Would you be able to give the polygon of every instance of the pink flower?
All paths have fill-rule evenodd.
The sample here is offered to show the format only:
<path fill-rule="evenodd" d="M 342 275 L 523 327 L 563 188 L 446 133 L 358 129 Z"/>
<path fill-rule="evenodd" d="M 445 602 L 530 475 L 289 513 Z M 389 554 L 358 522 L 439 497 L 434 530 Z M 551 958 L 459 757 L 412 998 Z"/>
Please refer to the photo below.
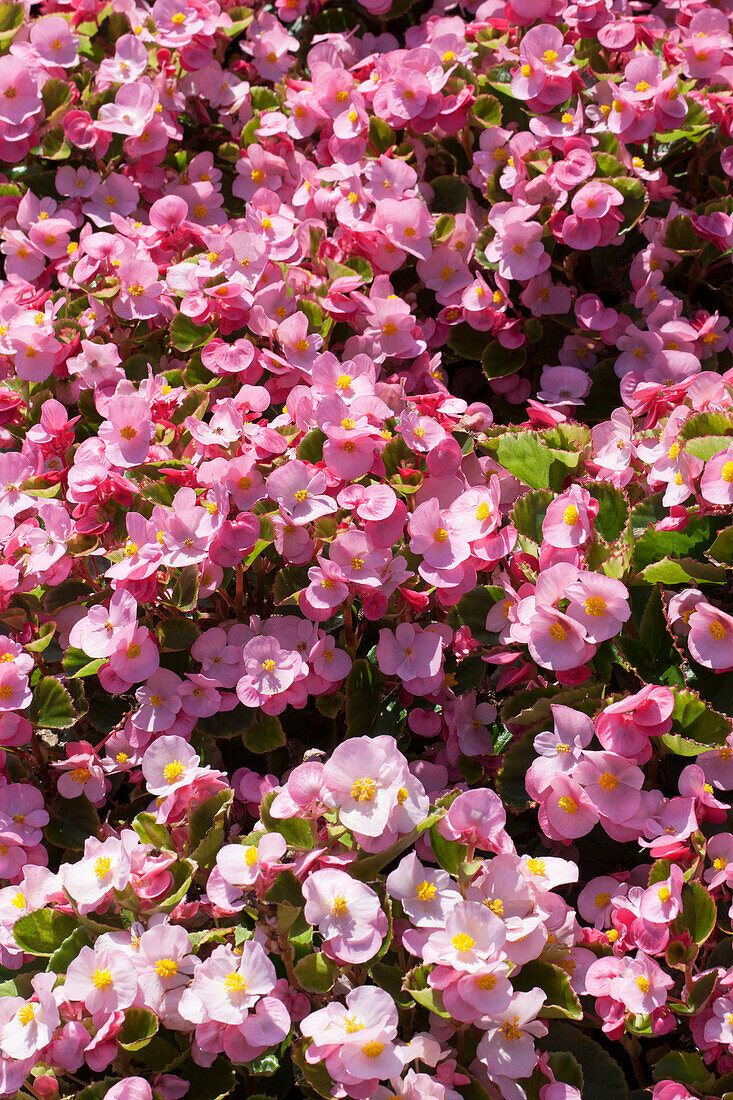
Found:
<path fill-rule="evenodd" d="M 688 620 L 689 629 L 688 644 L 691 654 L 701 665 L 719 672 L 727 672 L 733 668 L 733 617 L 703 600 L 699 600 L 696 604 Z"/>
<path fill-rule="evenodd" d="M 131 394 L 113 398 L 106 408 L 107 419 L 100 425 L 99 434 L 105 445 L 105 452 L 110 462 L 121 468 L 129 468 L 142 464 L 147 457 L 153 430 L 150 412 L 148 404 L 135 394 Z"/>
<path fill-rule="evenodd" d="M 537 1059 L 533 1038 L 545 1035 L 548 1029 L 536 1018 L 547 996 L 542 989 L 535 988 L 527 992 L 515 993 L 506 1009 L 490 1022 L 492 1026 L 482 1036 L 477 1049 L 477 1056 L 491 1074 L 516 1079 L 530 1076 Z"/>
<path fill-rule="evenodd" d="M 313 473 L 306 463 L 296 459 L 289 461 L 275 470 L 266 480 L 268 495 L 280 505 L 292 523 L 297 526 L 305 524 L 337 511 L 336 502 L 323 493 L 327 483 L 324 474 L 319 471 Z"/>
<path fill-rule="evenodd" d="M 55 974 L 39 973 L 32 978 L 33 993 L 28 1000 L 12 997 L 7 1009 L 12 1008 L 13 1014 L 3 1022 L 0 1028 L 0 1051 L 9 1058 L 21 1060 L 34 1057 L 50 1043 L 54 1032 L 60 1023 L 60 1016 L 52 990 L 55 983 Z"/>
<path fill-rule="evenodd" d="M 565 774 L 558 774 L 554 779 L 551 786 L 542 791 L 542 798 L 538 811 L 538 819 L 543 832 L 552 839 L 566 842 L 589 833 L 598 821 L 598 813 L 593 803 L 578 782 Z"/>
<path fill-rule="evenodd" d="M 684 879 L 683 869 L 674 863 L 670 869 L 670 874 L 666 879 L 658 881 L 651 885 L 644 891 L 639 904 L 640 916 L 645 920 L 661 924 L 668 924 L 679 914 L 682 908 L 681 892 Z"/>
<path fill-rule="evenodd" d="M 248 707 L 267 706 L 267 713 L 280 713 L 286 705 L 286 693 L 293 690 L 307 676 L 308 670 L 307 664 L 296 650 L 282 648 L 273 637 L 259 636 L 252 639 L 244 648 L 242 656 L 244 674 L 236 684 L 237 696 Z"/>
<path fill-rule="evenodd" d="M 622 824 L 632 819 L 638 810 L 641 798 L 639 793 L 644 782 L 644 773 L 636 766 L 625 761 L 622 757 L 610 752 L 586 752 L 578 765 L 573 769 L 572 778 L 581 785 L 597 810 L 612 821 Z"/>
<path fill-rule="evenodd" d="M 440 505 L 434 497 L 418 505 L 407 522 L 410 535 L 410 549 L 415 553 L 421 555 L 427 564 L 439 569 L 453 568 L 467 559 L 469 555 L 469 546 L 459 524 L 449 511 L 441 512 Z"/>
<path fill-rule="evenodd" d="M 324 939 L 324 951 L 338 962 L 345 964 L 367 962 L 377 951 L 387 930 L 387 918 L 382 910 L 376 893 L 369 887 L 359 882 L 343 871 L 328 868 L 313 872 L 303 884 L 303 892 L 306 902 L 304 913 L 307 921 L 318 928 Z"/>
<path fill-rule="evenodd" d="M 498 853 L 513 850 L 513 845 L 505 830 L 506 814 L 500 799 L 493 791 L 479 788 L 459 795 L 452 803 L 446 816 L 439 824 L 439 830 L 444 836 L 457 840 L 472 847 L 478 847 Z"/>
<path fill-rule="evenodd" d="M 700 493 L 705 500 L 712 504 L 728 506 L 733 503 L 733 445 L 730 445 L 727 449 L 718 453 L 708 460 L 700 481 Z"/>
<path fill-rule="evenodd" d="M 324 766 L 322 796 L 324 804 L 338 809 L 340 822 L 348 829 L 372 837 L 378 837 L 386 827 L 391 813 L 398 802 L 398 796 L 408 777 L 407 761 L 397 749 L 395 740 L 385 734 L 373 738 L 367 737 L 352 738 L 338 746 Z"/>
<path fill-rule="evenodd" d="M 666 1003 L 668 990 L 674 985 L 674 980 L 668 975 L 650 958 L 639 950 L 634 960 L 625 960 L 620 976 L 612 982 L 611 995 L 622 1001 L 628 1011 L 638 1014 L 649 1014 Z"/>
<path fill-rule="evenodd" d="M 588 491 L 577 485 L 572 485 L 568 491 L 559 496 L 549 505 L 542 524 L 543 538 L 553 546 L 564 548 L 584 545 L 591 535 L 595 518 L 598 514 L 599 504 Z"/>
<path fill-rule="evenodd" d="M 380 630 L 376 654 L 380 670 L 388 675 L 396 675 L 405 685 L 416 679 L 429 679 L 436 676 L 442 668 L 442 654 L 441 637 L 437 632 L 423 629 L 410 623 L 400 623 L 393 632 L 387 629 Z"/>
<path fill-rule="evenodd" d="M 568 616 L 574 619 L 584 627 L 587 640 L 593 643 L 599 643 L 618 634 L 622 626 L 631 616 L 631 611 L 628 601 L 628 592 L 623 582 L 596 572 L 584 571 L 579 574 L 578 580 L 567 586 L 567 595 L 570 600 L 567 610 Z"/>
<path fill-rule="evenodd" d="M 200 771 L 199 758 L 193 748 L 181 737 L 174 735 L 166 735 L 156 739 L 146 750 L 143 757 L 142 768 L 148 790 L 152 795 L 168 796 L 185 786 L 189 785 Z"/>
<path fill-rule="evenodd" d="M 100 1020 L 112 1013 L 128 1008 L 133 1002 L 137 994 L 137 972 L 125 953 L 108 949 L 95 950 L 84 946 L 74 960 L 69 964 L 63 989 L 64 999 L 71 1002 L 82 1002 L 90 1014 Z"/>

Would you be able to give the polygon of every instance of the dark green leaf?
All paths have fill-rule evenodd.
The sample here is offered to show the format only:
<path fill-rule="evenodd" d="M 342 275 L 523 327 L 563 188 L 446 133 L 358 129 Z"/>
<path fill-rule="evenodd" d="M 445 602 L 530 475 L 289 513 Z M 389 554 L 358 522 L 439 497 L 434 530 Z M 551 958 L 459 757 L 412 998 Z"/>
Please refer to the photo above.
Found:
<path fill-rule="evenodd" d="M 158 1020 L 155 1014 L 146 1008 L 128 1008 L 125 1013 L 125 1018 L 121 1029 L 116 1037 L 119 1044 L 123 1049 L 132 1052 L 139 1050 L 148 1044 L 157 1031 L 158 1027 Z"/>
<path fill-rule="evenodd" d="M 311 992 L 324 993 L 329 991 L 333 986 L 338 970 L 336 964 L 320 952 L 305 956 L 295 964 L 294 970 L 300 984 L 303 988 Z"/>
<path fill-rule="evenodd" d="M 70 694 L 56 678 L 48 676 L 42 679 L 33 689 L 33 699 L 27 714 L 29 720 L 36 726 L 55 729 L 73 726 L 78 716 L 74 708 Z"/>
<path fill-rule="evenodd" d="M 527 991 L 535 987 L 541 988 L 548 996 L 539 1014 L 544 1018 L 566 1018 L 579 1020 L 584 1015 L 580 1003 L 570 984 L 568 976 L 560 967 L 542 959 L 536 959 L 524 965 L 520 972 L 511 978 L 514 990 Z"/>
<path fill-rule="evenodd" d="M 78 920 L 73 916 L 47 907 L 22 916 L 13 926 L 13 935 L 19 946 L 30 954 L 41 956 L 52 956 L 78 927 Z"/>
<path fill-rule="evenodd" d="M 271 716 L 261 713 L 257 721 L 250 727 L 243 732 L 243 740 L 246 747 L 251 751 L 257 754 L 263 754 L 281 747 L 287 743 L 280 719 L 276 716 Z"/>
<path fill-rule="evenodd" d="M 204 345 L 214 332 L 213 327 L 208 325 L 199 326 L 190 318 L 181 313 L 177 313 L 171 324 L 169 334 L 171 345 L 178 350 L 185 352 Z"/>
<path fill-rule="evenodd" d="M 384 683 L 384 678 L 376 665 L 364 659 L 358 659 L 353 664 L 346 681 L 346 717 L 348 737 L 354 737 L 371 733 L 381 701 Z"/>

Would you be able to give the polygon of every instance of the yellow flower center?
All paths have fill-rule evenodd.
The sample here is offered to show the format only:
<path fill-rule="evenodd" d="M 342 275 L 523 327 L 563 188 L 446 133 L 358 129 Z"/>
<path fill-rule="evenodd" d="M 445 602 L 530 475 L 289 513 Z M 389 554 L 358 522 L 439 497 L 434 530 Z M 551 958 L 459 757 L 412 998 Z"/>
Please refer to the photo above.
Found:
<path fill-rule="evenodd" d="M 225 977 L 224 986 L 227 992 L 237 994 L 245 992 L 247 988 L 247 983 L 239 972 L 232 972 Z"/>
<path fill-rule="evenodd" d="M 587 598 L 584 605 L 586 613 L 592 617 L 600 617 L 605 615 L 607 610 L 607 601 L 601 596 L 595 595 Z"/>
<path fill-rule="evenodd" d="M 556 642 L 561 642 L 565 640 L 567 636 L 567 632 L 561 624 L 557 622 L 553 622 L 550 626 L 548 632 L 551 639 Z"/>
<path fill-rule="evenodd" d="M 176 759 L 166 764 L 163 770 L 163 775 L 167 783 L 171 785 L 183 775 L 185 768 L 181 761 Z"/>
<path fill-rule="evenodd" d="M 572 815 L 576 813 L 578 809 L 578 803 L 570 796 L 561 796 L 558 803 L 561 810 L 565 813 Z"/>
<path fill-rule="evenodd" d="M 374 779 L 367 777 L 363 777 L 354 781 L 351 787 L 351 795 L 354 800 L 358 802 L 369 802 L 374 798 L 377 790 L 377 784 Z"/>
<path fill-rule="evenodd" d="M 332 915 L 339 917 L 343 917 L 347 915 L 348 911 L 348 905 L 344 896 L 339 894 L 334 896 L 332 903 L 331 910 Z"/>
<path fill-rule="evenodd" d="M 368 1058 L 375 1059 L 381 1055 L 384 1049 L 384 1044 L 377 1040 L 370 1040 L 362 1049 L 363 1054 Z"/>
<path fill-rule="evenodd" d="M 456 934 L 451 941 L 452 945 L 457 952 L 462 953 L 468 952 L 475 946 L 476 942 L 474 938 L 469 934 L 464 932 Z"/>
<path fill-rule="evenodd" d="M 417 886 L 416 897 L 423 902 L 432 901 L 436 895 L 436 885 L 425 880 Z"/>
<path fill-rule="evenodd" d="M 112 986 L 112 977 L 109 969 L 103 969 L 99 968 L 92 975 L 92 982 L 96 990 L 104 991 Z"/>
<path fill-rule="evenodd" d="M 576 525 L 579 520 L 579 513 L 577 507 L 574 505 L 570 505 L 564 510 L 563 517 L 563 521 L 566 525 L 571 527 Z"/>
<path fill-rule="evenodd" d="M 606 771 L 598 778 L 598 785 L 605 791 L 612 791 L 617 789 L 619 785 L 618 778 L 612 773 Z"/>
<path fill-rule="evenodd" d="M 177 961 L 169 958 L 160 958 L 155 965 L 155 971 L 158 976 L 164 979 L 169 979 L 173 977 L 178 973 L 179 965 Z"/>
<path fill-rule="evenodd" d="M 111 859 L 108 857 L 99 857 L 96 861 L 94 867 L 94 872 L 97 878 L 100 879 L 104 878 L 110 872 L 111 866 Z"/>

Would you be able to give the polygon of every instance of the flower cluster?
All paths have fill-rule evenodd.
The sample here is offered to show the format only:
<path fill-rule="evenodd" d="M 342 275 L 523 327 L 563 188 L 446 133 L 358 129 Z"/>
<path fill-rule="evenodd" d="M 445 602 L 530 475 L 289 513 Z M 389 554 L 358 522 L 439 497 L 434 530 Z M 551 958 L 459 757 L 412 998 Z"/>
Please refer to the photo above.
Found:
<path fill-rule="evenodd" d="M 733 23 L 730 10 L 674 0 L 653 7 L 614 0 L 463 0 L 459 3 L 287 0 L 236 8 L 227 0 L 52 0 L 4 5 L 0 33 L 0 1096 L 95 1100 L 219 1100 L 230 1095 L 429 1100 L 692 1100 L 729 1094 L 733 1077 L 733 842 L 727 798 L 733 782 L 733 339 L 730 267 L 733 250 Z"/>

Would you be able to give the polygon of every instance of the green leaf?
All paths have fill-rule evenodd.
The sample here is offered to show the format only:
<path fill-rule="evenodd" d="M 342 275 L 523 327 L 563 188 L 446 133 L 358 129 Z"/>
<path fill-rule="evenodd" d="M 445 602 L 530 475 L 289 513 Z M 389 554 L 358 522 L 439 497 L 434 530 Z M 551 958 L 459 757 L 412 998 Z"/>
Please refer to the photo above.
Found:
<path fill-rule="evenodd" d="M 557 1080 L 575 1087 L 582 1094 L 584 1082 L 582 1070 L 576 1058 L 568 1052 L 552 1052 L 549 1056 L 550 1066 Z"/>
<path fill-rule="evenodd" d="M 384 677 L 376 665 L 364 659 L 359 658 L 354 662 L 347 678 L 345 690 L 346 698 L 346 718 L 348 737 L 354 737 L 371 733 L 382 700 Z"/>
<path fill-rule="evenodd" d="M 480 362 L 487 347 L 487 337 L 485 333 L 475 329 L 464 322 L 451 327 L 448 343 L 449 347 L 460 358 Z"/>
<path fill-rule="evenodd" d="M 250 89 L 250 94 L 253 108 L 261 111 L 270 108 L 276 108 L 280 106 L 280 101 L 276 93 L 271 89 L 265 86 L 255 86 Z"/>
<path fill-rule="evenodd" d="M 499 126 L 501 122 L 501 106 L 497 98 L 491 95 L 484 94 L 478 96 L 474 101 L 471 108 L 471 120 L 476 119 L 483 128 L 494 127 Z"/>
<path fill-rule="evenodd" d="M 35 653 L 40 653 L 45 651 L 53 640 L 56 629 L 56 622 L 48 622 L 41 625 L 38 629 L 36 638 L 32 641 L 27 643 L 24 647 L 29 651 Z"/>
<path fill-rule="evenodd" d="M 265 897 L 268 902 L 273 902 L 281 905 L 285 904 L 295 910 L 300 910 L 306 905 L 300 881 L 291 869 L 285 869 L 279 873 L 270 889 L 266 892 Z"/>
<path fill-rule="evenodd" d="M 53 729 L 66 728 L 73 726 L 78 717 L 73 705 L 71 697 L 69 693 L 56 678 L 48 676 L 42 679 L 33 689 L 33 698 L 27 714 L 28 719 L 36 726 Z"/>
<path fill-rule="evenodd" d="M 119 1044 L 123 1049 L 132 1052 L 139 1050 L 146 1046 L 157 1032 L 158 1026 L 158 1017 L 151 1011 L 144 1008 L 128 1008 L 125 1013 L 125 1017 L 122 1027 L 116 1037 Z"/>
<path fill-rule="evenodd" d="M 706 555 L 713 561 L 729 567 L 733 565 L 733 526 L 724 529 L 717 535 L 712 545 Z"/>
<path fill-rule="evenodd" d="M 143 842 L 161 849 L 174 849 L 174 844 L 169 830 L 163 825 L 157 823 L 153 814 L 144 812 L 137 815 L 132 822 L 132 827 Z"/>
<path fill-rule="evenodd" d="M 313 833 L 308 822 L 300 818 L 284 819 L 274 818 L 269 814 L 270 807 L 276 796 L 275 792 L 271 791 L 264 796 L 260 808 L 260 817 L 267 830 L 271 832 L 279 832 L 284 838 L 290 847 L 301 850 L 310 850 L 313 846 Z"/>
<path fill-rule="evenodd" d="M 514 349 L 506 348 L 494 339 L 488 344 L 481 358 L 483 375 L 489 380 L 508 376 L 520 370 L 526 362 L 527 353 L 526 344 Z"/>
<path fill-rule="evenodd" d="M 489 448 L 498 463 L 510 473 L 534 489 L 550 487 L 550 470 L 555 460 L 552 451 L 542 443 L 536 432 L 527 431 L 519 433 L 506 433 L 489 439 Z"/>
<path fill-rule="evenodd" d="M 697 1082 L 707 1081 L 710 1076 L 710 1071 L 705 1065 L 701 1057 L 695 1053 L 673 1050 L 656 1060 L 653 1067 L 653 1074 L 655 1081 L 670 1079 L 681 1083 L 693 1085 Z"/>
<path fill-rule="evenodd" d="M 186 1066 L 186 1079 L 190 1085 L 189 1100 L 226 1100 L 232 1095 L 235 1083 L 235 1074 L 232 1064 L 227 1058 L 218 1057 L 211 1067 L 204 1067 L 198 1066 L 189 1061 Z"/>
<path fill-rule="evenodd" d="M 725 413 L 719 412 L 704 412 L 693 415 L 681 425 L 678 436 L 681 442 L 704 436 L 713 436 L 728 437 L 733 436 L 733 417 Z M 729 445 L 730 439 L 725 445 Z"/>
<path fill-rule="evenodd" d="M 287 565 L 277 573 L 273 588 L 274 603 L 278 605 L 283 603 L 307 587 L 309 582 L 307 568 L 298 566 Z"/>
<path fill-rule="evenodd" d="M 665 557 L 658 562 L 651 564 L 641 571 L 639 577 L 649 584 L 659 583 L 668 585 L 677 584 L 689 584 L 697 582 L 710 583 L 723 583 L 725 579 L 723 570 L 706 562 L 699 562 L 693 558 L 672 559 Z"/>
<path fill-rule="evenodd" d="M 333 986 L 338 970 L 338 966 L 321 952 L 317 952 L 306 956 L 298 961 L 294 968 L 296 976 L 301 986 L 310 992 L 324 993 L 329 991 Z"/>
<path fill-rule="evenodd" d="M 683 883 L 682 892 L 682 911 L 672 924 L 673 934 L 683 931 L 689 932 L 692 941 L 699 945 L 705 943 L 715 927 L 717 916 L 717 911 L 715 902 L 703 885 L 697 882 Z"/>
<path fill-rule="evenodd" d="M 305 434 L 298 447 L 297 454 L 298 459 L 304 460 L 315 464 L 322 461 L 323 457 L 323 445 L 327 437 L 319 428 L 313 428 Z"/>
<path fill-rule="evenodd" d="M 257 721 L 249 728 L 243 732 L 243 740 L 246 747 L 251 751 L 257 754 L 262 754 L 282 747 L 287 743 L 280 719 L 276 716 L 271 716 L 261 713 Z"/>
<path fill-rule="evenodd" d="M 731 729 L 731 722 L 729 718 L 713 709 L 693 691 L 688 689 L 673 689 L 675 700 L 674 710 L 672 714 L 673 728 L 671 732 L 662 736 L 661 741 L 670 751 L 679 756 L 695 756 L 712 748 L 723 746 Z"/>
<path fill-rule="evenodd" d="M 349 872 L 354 878 L 364 882 L 372 881 L 380 871 L 415 843 L 418 837 L 431 828 L 445 815 L 441 809 L 432 813 L 420 823 L 411 833 L 403 835 L 388 848 L 382 852 L 361 857 L 349 865 Z"/>
<path fill-rule="evenodd" d="M 622 490 L 606 482 L 599 482 L 592 485 L 586 486 L 590 494 L 599 504 L 599 511 L 594 523 L 594 531 L 598 534 L 607 542 L 611 542 L 619 538 L 626 526 L 629 518 L 629 508 L 628 499 Z"/>
<path fill-rule="evenodd" d="M 188 650 L 200 634 L 200 629 L 197 623 L 189 618 L 174 618 L 162 620 L 156 627 L 156 635 L 163 650 L 175 651 Z"/>
<path fill-rule="evenodd" d="M 396 140 L 396 133 L 386 122 L 374 115 L 370 118 L 369 133 L 369 143 L 373 146 L 377 153 L 382 154 L 395 144 Z"/>
<path fill-rule="evenodd" d="M 538 546 L 542 543 L 542 527 L 548 507 L 556 496 L 550 489 L 540 489 L 526 493 L 517 499 L 511 514 L 511 521 L 519 534 L 529 539 Z"/>
<path fill-rule="evenodd" d="M 627 177 L 616 177 L 605 181 L 621 193 L 624 200 L 620 208 L 623 218 L 623 226 L 619 232 L 627 233 L 636 223 L 642 215 L 648 205 L 648 199 L 645 187 L 639 178 Z"/>
<path fill-rule="evenodd" d="M 466 858 L 468 851 L 467 847 L 444 837 L 439 830 L 436 823 L 430 829 L 430 846 L 439 865 L 451 875 L 457 875 Z"/>
<path fill-rule="evenodd" d="M 212 326 L 207 325 L 199 326 L 193 320 L 182 313 L 177 313 L 170 326 L 169 333 L 170 344 L 177 350 L 186 352 L 204 345 L 213 334 L 214 330 Z"/>
<path fill-rule="evenodd" d="M 180 859 L 168 869 L 173 878 L 173 886 L 171 891 L 164 900 L 155 906 L 154 913 L 170 913 L 186 896 L 194 875 L 196 867 L 193 863 L 185 859 Z"/>
<path fill-rule="evenodd" d="M 208 867 L 212 864 L 225 839 L 228 812 L 234 796 L 233 790 L 229 789 L 220 792 L 208 799 L 196 808 L 191 815 L 188 832 L 189 846 L 192 851 L 192 858 L 200 865 Z"/>
<path fill-rule="evenodd" d="M 717 975 L 715 970 L 710 970 L 692 983 L 687 999 L 687 1003 L 692 1013 L 699 1013 L 707 1003 L 714 992 L 717 981 Z"/>
<path fill-rule="evenodd" d="M 649 527 L 635 539 L 633 566 L 638 573 L 651 564 L 659 564 L 664 558 L 677 559 L 689 557 L 702 561 L 705 552 L 711 544 L 717 532 L 718 521 L 712 516 L 698 517 L 692 516 L 684 530 L 668 531 L 659 531 Z M 633 514 L 633 525 L 636 533 L 639 521 L 656 522 L 658 518 L 654 513 L 642 514 L 638 505 Z"/>
<path fill-rule="evenodd" d="M 23 5 L 19 3 L 11 3 L 5 2 L 0 4 L 0 47 L 4 50 L 8 47 L 13 38 L 24 22 L 25 14 Z"/>
<path fill-rule="evenodd" d="M 200 580 L 199 570 L 195 564 L 182 568 L 171 593 L 171 601 L 181 612 L 190 612 L 197 606 Z"/>
<path fill-rule="evenodd" d="M 68 647 L 65 652 L 62 661 L 62 665 L 67 676 L 74 678 L 82 678 L 96 674 L 99 669 L 105 660 L 104 658 L 96 659 L 90 659 L 82 650 L 72 647 Z"/>
<path fill-rule="evenodd" d="M 599 1044 L 582 1033 L 579 1029 L 564 1021 L 553 1021 L 550 1026 L 548 1035 L 538 1040 L 536 1045 L 543 1051 L 570 1053 L 581 1067 L 583 1078 L 583 1095 L 594 1100 L 629 1100 L 629 1091 L 624 1073 L 616 1061 Z"/>
<path fill-rule="evenodd" d="M 120 1079 L 116 1077 L 105 1077 L 105 1078 L 83 1089 L 76 1093 L 74 1100 L 101 1100 L 111 1088 L 113 1085 L 118 1083 Z"/>
<path fill-rule="evenodd" d="M 448 622 L 455 628 L 462 625 L 468 625 L 474 638 L 481 642 L 490 643 L 494 637 L 486 628 L 486 619 L 489 612 L 504 595 L 504 590 L 496 586 L 479 586 L 464 595 L 458 603 L 448 614 Z"/>
<path fill-rule="evenodd" d="M 431 207 L 434 212 L 454 214 L 465 212 L 469 191 L 467 185 L 456 174 L 433 178 L 430 182 L 430 186 L 435 194 Z"/>
<path fill-rule="evenodd" d="M 535 959 L 525 965 L 511 980 L 515 990 L 528 991 L 535 987 L 541 988 L 547 995 L 545 1003 L 540 1011 L 540 1016 L 544 1018 L 565 1018 L 578 1020 L 583 1018 L 583 1012 L 578 998 L 571 987 L 567 974 L 557 965 L 542 959 Z"/>
<path fill-rule="evenodd" d="M 55 78 L 51 78 L 44 83 L 42 90 L 42 99 L 47 121 L 54 112 L 67 104 L 71 102 L 71 90 L 67 82 L 61 79 Z"/>
<path fill-rule="evenodd" d="M 228 739 L 242 736 L 253 723 L 257 714 L 257 710 L 239 704 L 230 711 L 222 711 L 215 715 L 208 718 L 199 719 L 197 723 L 197 729 L 209 736 L 218 740 L 223 738 Z"/>
<path fill-rule="evenodd" d="M 59 812 L 52 815 L 48 824 L 43 831 L 45 840 L 63 849 L 83 850 L 86 839 L 99 836 L 100 822 L 96 810 L 84 795 L 72 800 L 63 800 L 63 807 Z"/>
<path fill-rule="evenodd" d="M 13 934 L 17 943 L 24 951 L 37 956 L 52 956 L 78 927 L 78 920 L 72 915 L 48 908 L 43 908 L 23 916 L 13 925 Z"/>
<path fill-rule="evenodd" d="M 84 946 L 93 946 L 93 942 L 88 930 L 83 927 L 78 927 L 65 939 L 61 945 L 52 955 L 46 969 L 60 975 L 65 975 L 69 965 L 77 956 Z"/>
<path fill-rule="evenodd" d="M 685 447 L 685 451 L 695 457 L 707 461 L 715 455 L 727 449 L 731 443 L 731 436 L 700 436 L 692 439 L 688 441 Z"/>

